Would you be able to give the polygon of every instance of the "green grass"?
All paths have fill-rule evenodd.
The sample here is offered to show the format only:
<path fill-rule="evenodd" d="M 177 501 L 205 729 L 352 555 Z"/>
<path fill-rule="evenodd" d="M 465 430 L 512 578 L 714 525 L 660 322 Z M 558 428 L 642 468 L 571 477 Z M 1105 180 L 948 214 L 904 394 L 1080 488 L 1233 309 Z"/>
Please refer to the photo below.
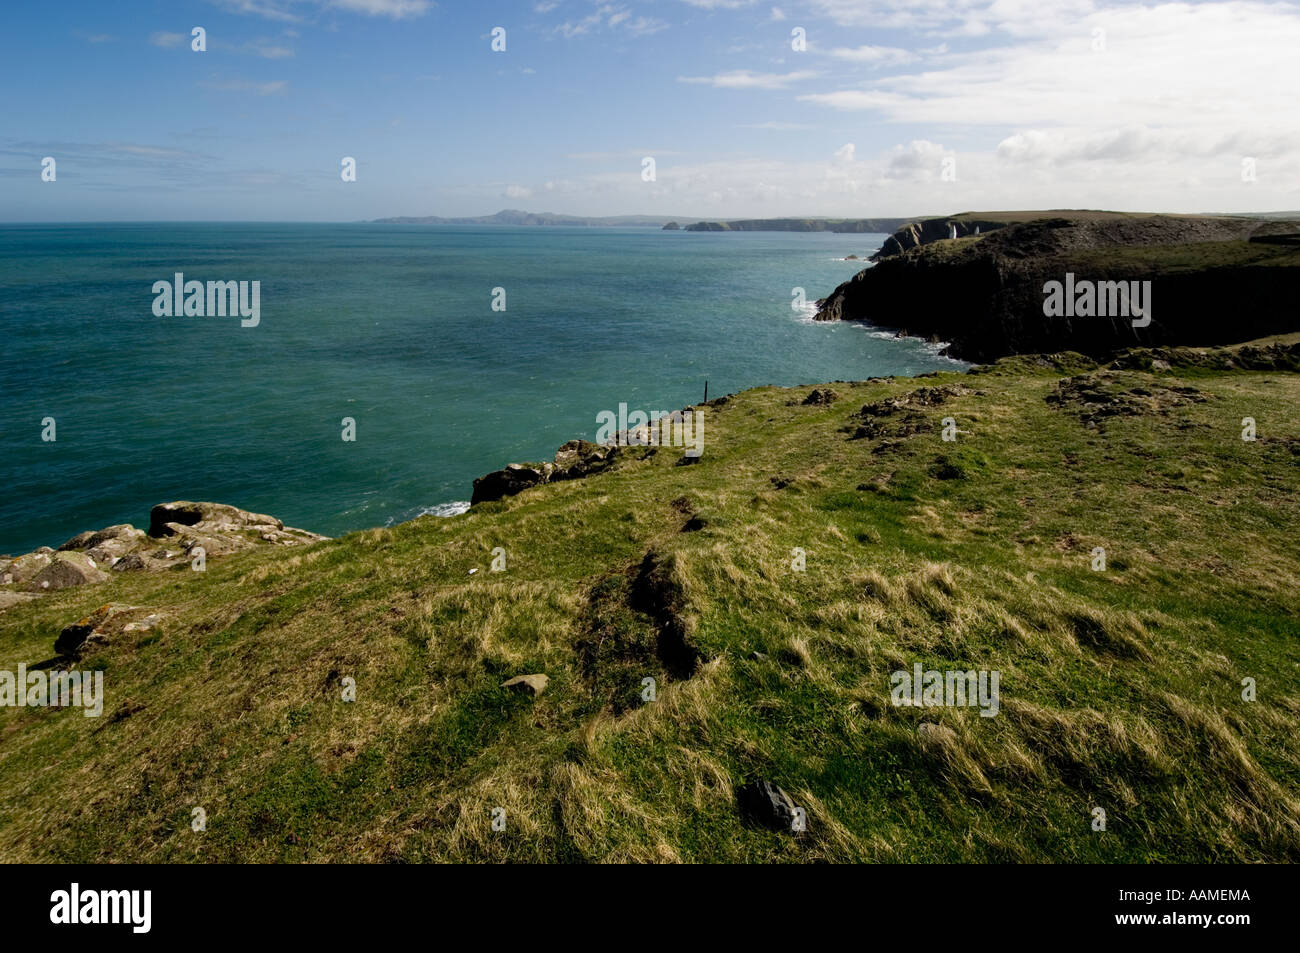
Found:
<path fill-rule="evenodd" d="M 541 487 L 450 519 L 428 518 L 301 548 L 210 559 L 207 573 L 120 574 L 94 589 L 60 591 L 0 613 L 0 669 L 49 660 L 59 629 L 109 600 L 165 611 L 162 628 L 107 647 L 81 663 L 105 670 L 106 710 L 98 720 L 67 710 L 0 708 L 0 858 L 9 861 L 927 861 L 1235 862 L 1300 860 L 1300 692 L 1298 497 L 1300 375 L 1277 371 L 1103 371 L 1072 355 L 1057 364 L 1017 357 L 979 374 L 832 384 L 840 399 L 828 407 L 801 405 L 810 388 L 755 388 L 709 410 L 702 463 L 675 467 L 680 451 L 631 452 L 607 474 Z M 991 719 L 972 709 L 894 707 L 888 676 L 919 661 L 928 668 L 995 669 L 1001 673 L 1001 712 Z M 734 790 L 753 777 L 774 780 L 809 812 L 809 832 L 799 837 L 753 827 L 738 815 Z M 1135 408 L 1089 430 L 1080 406 L 1047 402 L 1063 376 L 1082 373 Z M 925 387 L 951 389 L 941 403 L 905 407 L 879 420 L 884 433 L 853 440 L 860 408 Z M 508 677 L 545 671 L 550 687 L 536 699 L 498 688 Z M 507 572 L 488 572 L 494 546 L 507 549 Z M 1243 416 L 1258 420 L 1259 440 L 1240 440 Z M 1257 679 L 1258 701 L 1240 699 L 1242 677 Z M 941 418 L 956 419 L 957 442 L 941 441 Z M 207 831 L 190 830 L 192 808 L 205 808 Z M 1089 569 L 1095 546 L 1106 548 L 1106 572 Z M 952 729 L 930 739 L 917 734 L 922 721 Z M 356 679 L 357 701 L 341 700 L 343 678 Z M 1107 811 L 1107 831 L 1091 830 L 1093 808 Z M 506 830 L 492 830 L 492 808 L 506 809 Z M 794 548 L 806 551 L 806 572 L 790 568 Z M 657 699 L 643 701 L 643 678 L 656 679 Z"/>

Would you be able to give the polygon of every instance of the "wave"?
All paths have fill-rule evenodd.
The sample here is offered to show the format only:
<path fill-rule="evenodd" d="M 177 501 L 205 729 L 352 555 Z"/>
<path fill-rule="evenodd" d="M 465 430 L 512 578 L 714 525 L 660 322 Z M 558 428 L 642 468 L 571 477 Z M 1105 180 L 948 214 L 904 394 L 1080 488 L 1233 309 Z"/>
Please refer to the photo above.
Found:
<path fill-rule="evenodd" d="M 815 300 L 805 300 L 803 305 L 794 309 L 795 313 L 795 319 L 798 323 L 805 324 L 809 324 L 820 323 L 815 321 L 815 316 L 818 310 Z"/>
<path fill-rule="evenodd" d="M 450 517 L 462 514 L 468 511 L 471 505 L 470 501 L 452 501 L 436 504 L 429 507 L 423 507 L 418 511 L 417 516 L 424 516 L 428 515 L 442 517 Z"/>
<path fill-rule="evenodd" d="M 952 343 L 944 341 L 932 341 L 891 330 L 882 330 L 860 322 L 853 322 L 863 329 L 871 337 L 884 340 L 892 340 L 909 343 L 921 350 L 925 351 L 937 358 L 947 361 L 960 366 L 969 366 L 969 363 L 943 353 Z"/>

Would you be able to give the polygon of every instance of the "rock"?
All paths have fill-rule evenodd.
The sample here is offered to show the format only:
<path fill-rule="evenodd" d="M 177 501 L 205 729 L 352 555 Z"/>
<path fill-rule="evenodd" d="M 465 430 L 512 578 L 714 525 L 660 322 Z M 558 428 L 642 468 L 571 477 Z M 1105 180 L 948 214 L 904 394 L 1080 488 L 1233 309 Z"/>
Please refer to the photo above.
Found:
<path fill-rule="evenodd" d="M 47 547 L 43 548 L 13 559 L 3 573 L 0 573 L 0 582 L 6 583 L 25 584 L 50 565 L 52 554 L 55 552 Z"/>
<path fill-rule="evenodd" d="M 518 493 L 527 488 L 547 482 L 554 468 L 552 464 L 542 464 L 537 466 L 522 464 L 510 464 L 505 468 L 485 475 L 474 480 L 471 498 L 471 504 L 496 500 Z"/>
<path fill-rule="evenodd" d="M 503 683 L 501 687 L 517 692 L 524 692 L 535 697 L 541 694 L 546 688 L 550 678 L 544 674 L 530 674 L 515 677 Z"/>
<path fill-rule="evenodd" d="M 619 452 L 618 446 L 600 445 L 581 440 L 573 440 L 562 445 L 556 453 L 553 462 L 554 470 L 550 478 L 553 481 L 581 478 L 608 468 L 613 463 Z"/>
<path fill-rule="evenodd" d="M 246 537 L 227 535 L 203 535 L 184 532 L 174 540 L 187 555 L 200 546 L 204 551 L 205 557 L 228 554 L 254 548 L 256 543 Z"/>
<path fill-rule="evenodd" d="M 78 550 L 82 550 L 88 547 L 90 539 L 96 535 L 94 531 L 86 531 L 76 535 L 57 548 L 59 551 Z"/>
<path fill-rule="evenodd" d="M 69 552 L 57 552 L 50 559 L 49 564 L 27 582 L 26 588 L 36 590 L 55 590 L 77 586 L 105 582 L 109 577 L 105 572 L 97 567 L 93 560 L 83 553 Z"/>
<path fill-rule="evenodd" d="M 115 636 L 125 632 L 146 631 L 154 626 L 162 616 L 151 614 L 147 626 L 128 628 L 132 624 L 140 621 L 142 614 L 150 612 L 147 608 L 116 603 L 109 603 L 97 609 L 91 614 L 64 628 L 55 643 L 54 648 L 57 654 L 67 657 L 81 655 L 93 648 L 105 646 L 111 642 Z"/>
<path fill-rule="evenodd" d="M 751 822 L 777 831 L 792 831 L 795 820 L 795 805 L 789 795 L 778 786 L 767 780 L 756 780 L 743 785 L 737 792 L 737 799 L 742 815 Z"/>
<path fill-rule="evenodd" d="M 839 398 L 838 394 L 832 390 L 828 389 L 814 389 L 805 398 L 802 402 L 803 405 L 809 405 L 824 406 L 829 405 Z"/>
<path fill-rule="evenodd" d="M 167 568 L 175 563 L 159 559 L 137 551 L 126 555 L 112 566 L 113 571 L 121 572 L 138 571 L 157 571 Z"/>
<path fill-rule="evenodd" d="M 153 613 L 137 621 L 128 622 L 122 629 L 123 633 L 135 633 L 152 631 L 161 622 L 163 617 L 160 613 Z"/>
<path fill-rule="evenodd" d="M 228 532 L 247 529 L 266 530 L 281 530 L 285 527 L 282 521 L 270 516 L 249 512 L 230 505 L 204 502 L 179 501 L 154 506 L 151 510 L 149 536 L 159 538 L 183 533 L 185 527 L 195 527 L 201 532 Z"/>

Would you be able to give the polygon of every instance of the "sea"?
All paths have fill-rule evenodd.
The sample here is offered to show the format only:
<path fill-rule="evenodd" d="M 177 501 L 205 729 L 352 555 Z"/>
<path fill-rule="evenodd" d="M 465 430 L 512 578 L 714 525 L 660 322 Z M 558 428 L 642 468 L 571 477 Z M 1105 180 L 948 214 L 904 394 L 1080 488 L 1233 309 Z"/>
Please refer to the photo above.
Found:
<path fill-rule="evenodd" d="M 230 503 L 327 535 L 466 510 L 474 478 L 511 462 L 549 459 L 567 439 L 595 437 L 601 411 L 676 409 L 712 397 L 763 384 L 794 385 L 961 368 L 934 345 L 861 323 L 814 323 L 812 302 L 857 272 L 886 236 L 869 234 L 662 231 L 658 229 L 344 224 L 0 224 L 0 553 L 17 554 L 117 522 L 146 526 L 153 504 L 183 499 Z M 258 316 L 166 314 L 155 285 L 194 280 L 258 282 Z"/>

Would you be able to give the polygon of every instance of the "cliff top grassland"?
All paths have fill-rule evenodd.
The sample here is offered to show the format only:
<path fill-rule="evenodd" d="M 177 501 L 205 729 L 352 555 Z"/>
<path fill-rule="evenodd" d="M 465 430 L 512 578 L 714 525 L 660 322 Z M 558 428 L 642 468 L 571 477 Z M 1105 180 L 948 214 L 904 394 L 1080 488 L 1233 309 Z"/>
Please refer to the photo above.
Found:
<path fill-rule="evenodd" d="M 434 517 L 286 548 L 266 545 L 212 557 L 201 574 L 185 564 L 52 591 L 0 611 L 0 668 L 72 665 L 104 671 L 104 716 L 51 708 L 0 707 L 0 859 L 7 861 L 812 861 L 1239 862 L 1300 860 L 1300 535 L 1299 334 L 1240 348 L 1139 350 L 1102 364 L 1078 354 L 1010 357 L 972 372 L 747 391 L 709 404 L 703 459 L 682 467 L 680 448 L 628 448 L 602 473 L 530 488 L 448 519 Z M 920 662 L 925 668 L 999 671 L 1000 711 L 893 705 L 889 677 Z M 69 664 L 52 649 L 63 628 L 108 602 L 146 608 L 161 620 L 146 631 L 119 632 Z M 740 791 L 757 779 L 778 784 L 807 814 L 806 832 L 766 829 L 739 809 Z M 501 687 L 512 677 L 546 674 L 540 694 Z M 1242 440 L 1244 417 L 1257 421 L 1257 439 Z M 490 571 L 496 547 L 505 549 L 505 571 Z M 191 830 L 195 807 L 205 811 L 206 831 Z"/>

